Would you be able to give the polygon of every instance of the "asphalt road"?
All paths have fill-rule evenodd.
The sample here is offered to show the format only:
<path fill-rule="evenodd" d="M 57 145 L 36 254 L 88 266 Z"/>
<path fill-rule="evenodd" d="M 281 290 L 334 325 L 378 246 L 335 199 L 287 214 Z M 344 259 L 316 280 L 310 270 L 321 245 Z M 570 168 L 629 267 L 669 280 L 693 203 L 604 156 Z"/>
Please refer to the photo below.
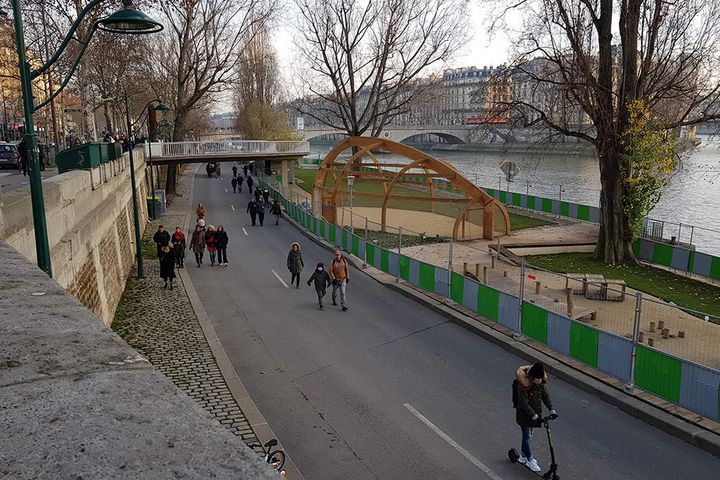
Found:
<path fill-rule="evenodd" d="M 25 186 L 29 186 L 29 177 L 22 175 L 22 172 L 15 169 L 11 169 L 7 167 L 0 169 L 0 190 L 5 191 L 10 191 Z M 56 175 L 57 175 L 57 168 L 47 169 L 41 173 L 43 179 Z"/>
<path fill-rule="evenodd" d="M 529 471 L 506 460 L 509 446 L 519 448 L 520 434 L 511 405 L 511 385 L 516 367 L 526 362 L 356 271 L 351 271 L 347 313 L 327 303 L 325 311 L 318 311 L 314 290 L 304 284 L 318 260 L 328 263 L 332 254 L 310 241 L 285 221 L 276 227 L 269 217 L 264 227 L 251 227 L 245 209 L 249 195 L 233 195 L 228 176 L 223 180 L 196 175 L 194 197 L 206 205 L 208 224 L 225 226 L 230 237 L 228 268 L 209 267 L 209 260 L 198 269 L 188 257 L 187 270 L 220 339 L 244 385 L 307 479 L 391 479 L 535 479 Z M 720 460 L 632 417 L 593 396 L 553 378 L 548 386 L 560 418 L 551 426 L 562 479 L 718 479 Z M 302 243 L 305 265 L 300 290 L 286 288 L 276 276 L 289 283 L 286 258 L 292 240 Z M 535 430 L 534 455 L 544 468 L 550 459 L 544 431 Z"/>

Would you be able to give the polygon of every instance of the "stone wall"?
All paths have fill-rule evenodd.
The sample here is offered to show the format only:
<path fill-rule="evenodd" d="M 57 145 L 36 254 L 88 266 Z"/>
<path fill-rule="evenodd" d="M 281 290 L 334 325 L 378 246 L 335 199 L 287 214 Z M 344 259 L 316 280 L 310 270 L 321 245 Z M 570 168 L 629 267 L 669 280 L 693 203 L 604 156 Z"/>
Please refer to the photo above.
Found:
<path fill-rule="evenodd" d="M 129 158 L 126 153 L 120 158 L 89 171 L 71 171 L 43 180 L 43 186 L 53 277 L 58 283 L 107 324 L 111 323 L 117 305 L 124 289 L 126 279 L 134 265 L 135 246 Z M 34 263 L 36 256 L 32 211 L 29 186 L 9 192 L 0 192 L 0 237 Z M 142 148 L 138 148 L 134 151 L 138 192 L 140 226 L 143 231 L 147 223 L 145 165 Z"/>

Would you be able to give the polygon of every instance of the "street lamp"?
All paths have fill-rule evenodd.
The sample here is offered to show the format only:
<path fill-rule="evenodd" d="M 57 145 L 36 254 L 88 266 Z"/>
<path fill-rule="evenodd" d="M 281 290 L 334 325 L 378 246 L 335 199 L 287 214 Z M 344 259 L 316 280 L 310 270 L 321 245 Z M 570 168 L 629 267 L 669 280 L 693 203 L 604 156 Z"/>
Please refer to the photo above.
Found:
<path fill-rule="evenodd" d="M 75 35 L 78 28 L 85 16 L 94 8 L 106 0 L 93 0 L 81 11 L 56 52 L 38 69 L 32 71 L 26 59 L 20 0 L 11 0 L 14 17 L 15 36 L 19 65 L 25 122 L 24 139 L 29 157 L 29 174 L 37 259 L 38 266 L 52 277 L 52 272 L 42 187 L 38 157 L 36 151 L 36 138 L 32 114 L 49 103 L 63 90 L 70 80 L 94 33 L 98 29 L 114 33 L 133 34 L 155 33 L 163 29 L 163 26 L 137 10 L 133 6 L 132 0 L 123 0 L 123 9 L 99 20 L 93 24 L 86 39 L 80 42 L 82 46 L 69 72 L 57 91 L 53 92 L 46 100 L 38 105 L 33 104 L 32 81 L 48 70 L 59 58 Z M 141 246 L 138 241 L 137 247 L 138 261 L 141 262 Z M 137 205 L 134 201 L 134 207 L 137 216 Z M 134 170 L 130 173 L 134 178 Z M 139 237 L 138 231 L 135 238 Z"/>
<path fill-rule="evenodd" d="M 355 177 L 356 176 L 350 175 L 346 177 L 346 178 L 349 189 L 350 197 L 350 226 L 351 234 L 354 234 L 353 223 L 353 188 Z"/>

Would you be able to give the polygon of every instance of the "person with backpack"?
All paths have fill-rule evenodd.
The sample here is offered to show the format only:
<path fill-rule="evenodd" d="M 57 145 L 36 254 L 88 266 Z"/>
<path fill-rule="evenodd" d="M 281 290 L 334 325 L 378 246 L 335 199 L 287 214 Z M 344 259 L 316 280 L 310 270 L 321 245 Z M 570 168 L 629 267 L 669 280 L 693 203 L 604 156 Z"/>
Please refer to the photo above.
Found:
<path fill-rule="evenodd" d="M 522 431 L 521 455 L 517 461 L 534 472 L 538 472 L 542 470 L 537 461 L 532 457 L 531 446 L 531 440 L 534 428 L 542 427 L 542 404 L 544 403 L 551 415 L 557 415 L 546 387 L 548 378 L 542 363 L 538 362 L 533 365 L 521 366 L 516 370 L 516 378 L 513 382 L 513 406 L 516 410 L 516 421 Z"/>
<path fill-rule="evenodd" d="M 257 213 L 258 219 L 260 226 L 263 226 L 265 211 L 265 204 L 261 197 L 256 203 L 257 205 L 256 209 Z"/>
<path fill-rule="evenodd" d="M 276 221 L 275 225 L 279 225 L 279 222 L 282 212 L 280 203 L 276 200 L 273 200 L 273 202 L 271 208 L 270 213 L 275 216 L 276 220 Z"/>
<path fill-rule="evenodd" d="M 233 189 L 233 193 L 236 193 L 237 183 L 237 178 L 235 177 L 233 177 L 231 181 L 231 184 Z"/>
<path fill-rule="evenodd" d="M 324 264 L 322 262 L 317 264 L 316 268 L 306 283 L 310 286 L 313 281 L 317 295 L 319 304 L 319 309 L 323 311 L 323 297 L 325 296 L 327 287 L 331 285 L 332 281 L 328 273 L 324 268 Z"/>
<path fill-rule="evenodd" d="M 340 291 L 340 302 L 342 310 L 345 311 L 348 309 L 346 305 L 346 287 L 349 282 L 349 267 L 347 261 L 343 258 L 342 254 L 338 249 L 335 253 L 330 265 L 329 272 L 332 282 L 332 302 L 333 306 L 337 306 L 337 292 Z"/>

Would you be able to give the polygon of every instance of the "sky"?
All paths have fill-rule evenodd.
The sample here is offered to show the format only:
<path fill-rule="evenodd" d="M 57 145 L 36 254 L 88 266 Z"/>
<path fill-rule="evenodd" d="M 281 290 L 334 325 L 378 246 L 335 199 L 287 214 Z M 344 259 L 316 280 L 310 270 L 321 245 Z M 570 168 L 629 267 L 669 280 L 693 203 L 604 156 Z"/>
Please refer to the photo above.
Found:
<path fill-rule="evenodd" d="M 471 0 L 469 8 L 470 20 L 470 31 L 465 46 L 445 68 L 452 68 L 476 66 L 478 67 L 502 64 L 507 61 L 507 53 L 509 49 L 509 43 L 504 37 L 498 36 L 491 39 L 486 30 L 491 7 L 479 0 Z M 283 74 L 285 84 L 293 84 L 290 73 L 296 64 L 294 60 L 294 42 L 293 28 L 291 24 L 294 13 L 292 2 L 288 2 L 284 17 L 279 19 L 278 25 L 274 31 L 273 42 L 278 55 L 280 70 Z"/>

